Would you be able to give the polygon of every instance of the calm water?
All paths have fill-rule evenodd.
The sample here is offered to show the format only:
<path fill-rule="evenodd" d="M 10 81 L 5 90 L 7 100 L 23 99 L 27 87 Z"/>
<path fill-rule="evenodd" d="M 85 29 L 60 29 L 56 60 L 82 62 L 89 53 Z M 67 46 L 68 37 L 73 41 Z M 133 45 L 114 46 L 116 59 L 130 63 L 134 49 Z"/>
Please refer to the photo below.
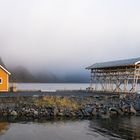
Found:
<path fill-rule="evenodd" d="M 88 86 L 89 88 L 89 83 L 54 83 L 56 84 L 52 83 L 18 83 L 16 84 L 18 89 L 23 90 L 49 90 L 47 91 L 56 90 L 85 90 Z M 138 91 L 140 91 L 140 83 L 137 88 Z M 128 89 L 131 89 L 131 85 L 128 85 Z M 98 86 L 99 90 L 101 87 L 99 84 Z M 123 88 L 123 85 L 122 86 Z"/>
<path fill-rule="evenodd" d="M 16 86 L 17 84 L 17 89 L 24 90 L 77 90 L 81 89 L 84 90 L 90 85 L 87 83 L 81 83 L 83 84 L 79 83 L 17 83 Z"/>
<path fill-rule="evenodd" d="M 128 118 L 121 118 L 109 120 L 102 120 L 98 119 L 90 120 L 74 120 L 68 121 L 70 120 L 56 121 L 51 121 L 40 123 L 34 122 L 22 123 L 20 122 L 16 123 L 0 122 L 0 140 L 120 140 L 124 139 L 129 140 L 139 140 L 140 138 L 140 117 L 132 117 Z"/>
<path fill-rule="evenodd" d="M 120 140 L 124 139 L 129 140 L 140 140 L 140 117 L 132 116 L 134 117 L 127 117 L 117 118 L 106 120 L 97 119 L 89 120 L 68 120 L 40 122 L 17 122 L 13 123 L 5 122 L 0 122 L 0 140 Z M 54 90 L 59 89 L 63 90 L 72 89 L 86 89 L 87 86 L 88 88 L 88 84 L 17 84 L 18 89 L 31 89 L 36 90 L 40 89 L 45 90 Z"/>

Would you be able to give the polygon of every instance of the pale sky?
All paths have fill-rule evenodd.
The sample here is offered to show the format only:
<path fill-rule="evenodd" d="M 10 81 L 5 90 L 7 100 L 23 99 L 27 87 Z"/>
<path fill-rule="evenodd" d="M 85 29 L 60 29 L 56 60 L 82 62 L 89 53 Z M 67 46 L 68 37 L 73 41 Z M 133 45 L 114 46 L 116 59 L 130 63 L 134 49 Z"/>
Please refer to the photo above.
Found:
<path fill-rule="evenodd" d="M 21 65 L 25 66 L 32 71 L 42 70 L 47 71 L 57 72 L 61 74 L 71 72 L 85 71 L 85 67 L 96 62 L 136 57 L 140 57 L 140 0 L 0 0 L 0 55 L 7 65 Z"/>

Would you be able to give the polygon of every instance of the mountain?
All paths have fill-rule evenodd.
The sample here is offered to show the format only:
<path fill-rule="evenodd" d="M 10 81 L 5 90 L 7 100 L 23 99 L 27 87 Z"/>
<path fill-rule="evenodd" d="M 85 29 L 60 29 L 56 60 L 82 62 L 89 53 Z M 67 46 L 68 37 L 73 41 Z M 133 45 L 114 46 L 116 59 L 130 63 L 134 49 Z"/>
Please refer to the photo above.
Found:
<path fill-rule="evenodd" d="M 34 74 L 29 71 L 29 70 L 22 66 L 17 67 L 12 69 L 9 69 L 11 73 L 10 80 L 12 82 L 23 82 L 27 83 L 30 82 L 31 84 L 31 82 L 35 83 L 33 82 L 44 83 L 81 83 L 88 82 L 88 80 L 89 80 L 87 75 L 77 74 L 69 74 L 63 77 L 60 77 L 60 75 L 58 79 L 58 76 L 50 72 L 37 73 L 35 74 L 34 72 Z"/>
<path fill-rule="evenodd" d="M 45 72 L 47 73 L 40 73 L 34 74 L 37 76 L 35 76 L 38 82 L 43 83 L 57 83 L 58 81 L 58 83 L 62 81 L 54 74 L 50 72 Z"/>
<path fill-rule="evenodd" d="M 30 83 L 34 82 L 43 83 L 77 83 L 75 82 L 80 83 L 86 82 L 88 81 L 88 77 L 87 75 L 83 75 L 78 73 L 79 74 L 74 73 L 72 74 L 68 74 L 65 76 L 61 76 L 61 77 L 56 75 L 52 73 L 47 71 L 48 72 L 45 72 L 41 73 L 43 72 L 33 73 L 31 72 L 26 68 L 22 66 L 20 66 L 12 68 L 8 67 L 8 70 L 11 74 L 10 77 L 10 82 L 21 82 Z M 0 65 L 1 65 L 5 68 L 7 69 L 7 68 L 4 63 L 2 59 L 0 57 Z"/>
<path fill-rule="evenodd" d="M 11 82 L 20 82 L 29 83 L 27 82 L 32 83 L 36 83 L 34 82 L 38 83 L 36 82 L 41 83 L 48 83 L 59 82 L 59 80 L 54 74 L 50 73 L 45 74 L 41 73 L 33 74 L 28 70 L 24 67 L 23 66 L 19 66 L 17 67 L 16 67 L 12 69 L 10 69 L 11 74 L 10 79 Z"/>
<path fill-rule="evenodd" d="M 10 80 L 12 82 L 37 82 L 37 79 L 33 76 L 31 72 L 25 68 L 21 66 L 19 66 L 12 69 L 9 69 L 11 73 Z"/>
<path fill-rule="evenodd" d="M 88 75 L 84 74 L 74 73 L 70 74 L 69 74 L 64 77 L 63 80 L 64 83 L 84 83 L 89 82 L 89 78 Z"/>

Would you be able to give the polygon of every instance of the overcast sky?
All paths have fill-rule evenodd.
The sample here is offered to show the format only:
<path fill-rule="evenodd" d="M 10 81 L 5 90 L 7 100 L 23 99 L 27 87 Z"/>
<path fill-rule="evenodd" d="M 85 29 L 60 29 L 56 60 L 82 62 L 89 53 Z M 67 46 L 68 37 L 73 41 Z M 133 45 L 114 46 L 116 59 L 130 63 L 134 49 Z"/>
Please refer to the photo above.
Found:
<path fill-rule="evenodd" d="M 89 65 L 96 62 L 120 59 L 138 57 L 140 56 L 140 0 L 0 0 L 0 55 L 7 65 L 22 65 L 26 66 L 31 70 L 46 70 L 61 73 L 84 71 L 84 68 Z"/>

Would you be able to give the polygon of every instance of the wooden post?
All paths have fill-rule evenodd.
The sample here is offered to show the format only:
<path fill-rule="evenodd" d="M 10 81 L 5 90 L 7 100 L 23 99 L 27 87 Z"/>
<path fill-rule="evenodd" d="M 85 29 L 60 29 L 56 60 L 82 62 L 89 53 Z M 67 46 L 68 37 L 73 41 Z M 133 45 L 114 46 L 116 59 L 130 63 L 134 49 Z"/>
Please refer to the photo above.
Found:
<path fill-rule="evenodd" d="M 113 68 L 107 68 L 91 69 L 90 83 L 90 87 L 89 88 L 93 90 L 109 91 L 114 92 L 122 92 L 126 93 L 129 92 L 133 93 L 137 91 L 137 85 L 138 81 L 140 78 L 140 66 L 138 65 L 136 66 L 128 66 Z M 128 84 L 130 81 L 131 83 L 131 89 L 129 89 Z M 124 84 L 122 87 L 122 83 Z"/>

